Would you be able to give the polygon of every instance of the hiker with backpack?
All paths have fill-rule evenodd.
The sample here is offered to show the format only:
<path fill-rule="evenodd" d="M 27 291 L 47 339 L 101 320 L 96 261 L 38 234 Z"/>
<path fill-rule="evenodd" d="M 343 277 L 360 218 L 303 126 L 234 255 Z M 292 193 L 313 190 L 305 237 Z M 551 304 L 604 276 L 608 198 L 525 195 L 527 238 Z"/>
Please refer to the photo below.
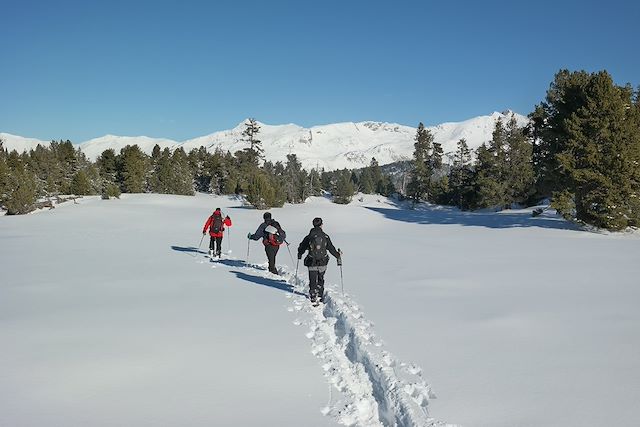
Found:
<path fill-rule="evenodd" d="M 269 266 L 268 268 L 269 272 L 277 275 L 278 273 L 275 264 L 276 256 L 280 245 L 285 242 L 286 234 L 277 221 L 273 220 L 270 212 L 265 212 L 263 215 L 264 222 L 262 222 L 254 234 L 248 233 L 247 238 L 253 240 L 257 240 L 262 239 L 267 257 Z"/>
<path fill-rule="evenodd" d="M 341 252 L 334 247 L 329 236 L 322 230 L 323 220 L 317 217 L 312 220 L 313 227 L 300 244 L 298 248 L 298 260 L 300 260 L 305 252 L 308 251 L 303 263 L 308 268 L 309 274 L 309 298 L 314 306 L 324 302 L 324 275 L 326 271 L 329 260 L 328 252 L 337 259 L 337 265 L 342 266 Z"/>
<path fill-rule="evenodd" d="M 230 217 L 227 215 L 223 220 L 220 208 L 216 208 L 212 215 L 207 220 L 204 225 L 202 232 L 204 236 L 208 230 L 210 237 L 209 251 L 208 255 L 213 258 L 214 255 L 220 258 L 222 250 L 222 242 L 224 234 L 225 226 L 230 227 L 232 224 Z"/>

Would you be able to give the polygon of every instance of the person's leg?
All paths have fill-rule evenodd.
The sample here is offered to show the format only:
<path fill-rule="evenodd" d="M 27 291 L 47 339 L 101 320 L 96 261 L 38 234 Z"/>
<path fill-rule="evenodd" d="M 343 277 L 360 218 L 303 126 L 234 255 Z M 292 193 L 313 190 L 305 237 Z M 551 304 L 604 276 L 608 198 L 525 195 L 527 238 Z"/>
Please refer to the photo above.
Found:
<path fill-rule="evenodd" d="M 276 263 L 276 257 L 279 250 L 279 246 L 274 246 L 273 255 L 273 266 L 272 273 L 275 274 L 279 274 L 277 270 Z"/>
<path fill-rule="evenodd" d="M 269 265 L 268 268 L 269 271 L 274 274 L 278 274 L 276 266 L 276 255 L 278 251 L 279 247 L 278 246 L 266 245 L 265 248 L 267 255 Z"/>
<path fill-rule="evenodd" d="M 318 295 L 317 282 L 318 284 L 318 273 L 317 269 L 314 269 L 310 268 L 309 271 L 309 297 L 311 302 L 314 303 L 317 301 Z"/>
<path fill-rule="evenodd" d="M 265 245 L 265 253 L 267 257 L 268 263 L 268 271 L 271 271 L 272 259 L 272 252 L 269 245 Z"/>
<path fill-rule="evenodd" d="M 215 242 L 215 238 L 211 236 L 210 235 L 209 250 L 209 254 L 211 257 L 214 253 L 214 252 L 215 246 L 214 248 Z"/>
<path fill-rule="evenodd" d="M 324 303 L 324 275 L 326 271 L 326 266 L 324 269 L 320 269 L 320 271 L 318 271 L 317 284 L 317 293 L 319 301 Z"/>
<path fill-rule="evenodd" d="M 222 241 L 223 237 L 216 237 L 216 254 L 217 256 L 221 256 L 222 248 Z"/>

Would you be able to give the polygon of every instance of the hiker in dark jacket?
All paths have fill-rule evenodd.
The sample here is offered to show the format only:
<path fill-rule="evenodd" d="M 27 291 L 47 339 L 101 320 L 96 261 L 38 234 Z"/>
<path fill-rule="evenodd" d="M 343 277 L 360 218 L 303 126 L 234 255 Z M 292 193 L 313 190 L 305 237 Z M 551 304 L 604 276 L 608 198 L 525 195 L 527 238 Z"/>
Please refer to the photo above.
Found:
<path fill-rule="evenodd" d="M 232 224 L 231 220 L 229 216 L 222 218 L 221 208 L 216 208 L 212 215 L 208 218 L 203 227 L 203 236 L 209 231 L 210 238 L 209 251 L 208 255 L 213 258 L 214 255 L 220 258 L 222 250 L 222 242 L 226 225 L 229 228 Z"/>
<path fill-rule="evenodd" d="M 309 273 L 309 296 L 313 306 L 324 301 L 324 275 L 326 271 L 329 260 L 328 253 L 331 253 L 337 260 L 338 265 L 342 265 L 341 256 L 341 252 L 334 247 L 329 236 L 322 230 L 322 218 L 314 218 L 312 223 L 314 228 L 310 230 L 309 234 L 303 239 L 298 248 L 298 259 L 301 259 L 303 254 L 307 251 L 309 251 L 304 260 L 304 265 L 308 267 Z"/>
<path fill-rule="evenodd" d="M 264 221 L 258 228 L 254 234 L 248 233 L 247 238 L 253 240 L 258 240 L 262 239 L 267 257 L 269 266 L 268 269 L 272 274 L 278 274 L 275 263 L 276 261 L 276 256 L 280 245 L 285 242 L 286 234 L 278 222 L 272 219 L 271 213 L 265 212 L 263 216 Z"/>

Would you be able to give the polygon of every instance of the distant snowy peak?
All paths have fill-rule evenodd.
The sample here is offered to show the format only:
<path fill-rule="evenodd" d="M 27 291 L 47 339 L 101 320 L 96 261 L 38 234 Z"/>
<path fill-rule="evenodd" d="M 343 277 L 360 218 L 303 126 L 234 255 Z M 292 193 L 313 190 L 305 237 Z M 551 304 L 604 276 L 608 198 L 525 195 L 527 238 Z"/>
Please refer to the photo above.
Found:
<path fill-rule="evenodd" d="M 153 138 L 145 136 L 132 137 L 109 135 L 89 140 L 80 144 L 79 147 L 89 159 L 94 160 L 98 158 L 105 150 L 112 149 L 118 154 L 120 150 L 128 145 L 137 145 L 145 153 L 150 154 L 157 143 L 161 149 L 168 148 L 172 148 L 180 143 L 169 139 Z"/>
<path fill-rule="evenodd" d="M 27 138 L 20 136 L 13 135 L 8 133 L 0 133 L 0 139 L 3 143 L 3 147 L 9 151 L 15 150 L 19 152 L 28 151 L 34 149 L 39 145 L 43 145 L 44 146 L 49 145 L 49 142 L 43 141 L 33 138 Z"/>
<path fill-rule="evenodd" d="M 373 156 L 382 165 L 412 158 L 416 128 L 392 123 L 367 121 L 357 123 L 349 122 L 321 125 L 305 128 L 294 124 L 272 125 L 259 122 L 260 130 L 258 136 L 262 143 L 266 160 L 274 161 L 286 161 L 286 154 L 296 154 L 305 169 L 319 167 L 328 170 L 368 166 Z M 234 152 L 247 148 L 248 144 L 243 140 L 242 133 L 245 128 L 246 119 L 232 129 L 217 132 L 182 142 L 166 139 L 143 137 L 125 137 L 109 135 L 87 141 L 78 146 L 93 161 L 105 150 L 111 148 L 118 152 L 127 145 L 137 145 L 149 155 L 157 143 L 161 149 L 182 147 L 186 152 L 202 146 L 211 152 L 218 150 Z M 513 114 L 521 127 L 529 123 L 526 117 L 510 111 L 477 117 L 461 122 L 444 123 L 427 128 L 433 133 L 435 141 L 442 144 L 445 154 L 455 151 L 457 142 L 464 137 L 471 150 L 490 140 L 497 119 L 501 119 L 506 123 Z M 0 133 L 6 148 L 20 151 L 32 149 L 39 143 L 49 143 Z"/>

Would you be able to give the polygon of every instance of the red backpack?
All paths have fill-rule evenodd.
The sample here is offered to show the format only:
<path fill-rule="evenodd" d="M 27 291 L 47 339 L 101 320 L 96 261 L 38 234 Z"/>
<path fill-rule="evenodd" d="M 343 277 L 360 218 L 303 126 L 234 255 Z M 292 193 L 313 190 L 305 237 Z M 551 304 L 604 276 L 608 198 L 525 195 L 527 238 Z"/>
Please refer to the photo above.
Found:
<path fill-rule="evenodd" d="M 279 230 L 275 227 L 272 225 L 270 225 L 265 228 L 265 233 L 267 234 L 266 243 L 272 246 L 278 246 L 282 244 L 283 240 L 279 233 Z M 267 231 L 270 227 L 273 230 Z"/>

